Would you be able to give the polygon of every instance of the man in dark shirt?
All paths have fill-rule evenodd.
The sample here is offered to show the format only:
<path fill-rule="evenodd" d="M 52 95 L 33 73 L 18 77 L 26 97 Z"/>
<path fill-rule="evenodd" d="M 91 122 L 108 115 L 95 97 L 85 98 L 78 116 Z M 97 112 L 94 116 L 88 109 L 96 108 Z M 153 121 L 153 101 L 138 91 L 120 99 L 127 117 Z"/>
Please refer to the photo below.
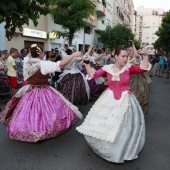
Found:
<path fill-rule="evenodd" d="M 56 62 L 61 60 L 62 59 L 60 55 L 59 56 L 59 52 L 57 48 L 55 48 L 55 56 L 53 61 L 55 61 Z M 52 80 L 57 81 L 58 80 L 61 73 L 62 72 L 55 72 L 55 78 Z"/>
<path fill-rule="evenodd" d="M 54 61 L 56 62 L 61 60 L 61 55 L 60 57 L 58 49 L 55 49 L 55 57 Z"/>
<path fill-rule="evenodd" d="M 160 51 L 159 51 L 155 54 L 154 59 L 154 66 L 156 73 L 155 71 L 155 76 L 159 75 L 158 74 L 158 64 L 160 57 Z"/>

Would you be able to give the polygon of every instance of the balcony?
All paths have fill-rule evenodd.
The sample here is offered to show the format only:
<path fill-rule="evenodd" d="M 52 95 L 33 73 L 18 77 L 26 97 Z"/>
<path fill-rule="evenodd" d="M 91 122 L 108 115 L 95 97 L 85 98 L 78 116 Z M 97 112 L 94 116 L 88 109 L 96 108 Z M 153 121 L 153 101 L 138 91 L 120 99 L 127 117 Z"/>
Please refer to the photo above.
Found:
<path fill-rule="evenodd" d="M 104 2 L 96 2 L 96 13 L 98 17 L 103 16 L 107 15 L 106 14 L 106 3 Z"/>
<path fill-rule="evenodd" d="M 95 29 L 96 30 L 102 30 L 102 31 L 106 29 L 106 25 L 101 22 L 103 21 L 99 20 L 97 21 L 97 25 Z"/>
<path fill-rule="evenodd" d="M 90 14 L 89 19 L 88 17 L 85 21 L 91 25 L 91 26 L 96 27 L 96 20 L 97 20 L 95 16 L 91 15 Z"/>

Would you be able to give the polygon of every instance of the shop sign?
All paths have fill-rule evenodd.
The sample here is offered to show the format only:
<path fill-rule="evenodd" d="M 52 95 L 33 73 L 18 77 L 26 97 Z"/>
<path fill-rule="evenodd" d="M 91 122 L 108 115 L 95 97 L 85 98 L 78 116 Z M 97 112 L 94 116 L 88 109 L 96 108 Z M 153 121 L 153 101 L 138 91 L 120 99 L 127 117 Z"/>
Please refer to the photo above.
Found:
<path fill-rule="evenodd" d="M 23 34 L 24 36 L 28 36 L 33 37 L 42 38 L 46 39 L 47 37 L 47 32 L 37 30 L 26 28 L 23 29 Z"/>
<path fill-rule="evenodd" d="M 59 39 L 59 35 L 57 33 L 53 32 L 49 32 L 49 39 Z"/>

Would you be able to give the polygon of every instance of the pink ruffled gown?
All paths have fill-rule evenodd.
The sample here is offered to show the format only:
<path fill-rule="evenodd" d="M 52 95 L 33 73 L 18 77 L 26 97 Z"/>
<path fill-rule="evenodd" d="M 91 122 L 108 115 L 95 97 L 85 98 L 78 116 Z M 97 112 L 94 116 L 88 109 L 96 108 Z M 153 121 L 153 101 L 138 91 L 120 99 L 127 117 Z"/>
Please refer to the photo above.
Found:
<path fill-rule="evenodd" d="M 60 71 L 59 66 L 59 62 L 55 63 L 48 61 L 44 61 L 37 59 L 30 58 L 26 58 L 24 61 L 24 81 L 27 81 L 27 85 L 21 88 L 18 92 L 8 103 L 6 107 L 4 116 L 9 138 L 22 141 L 31 142 L 35 142 L 49 138 L 54 137 L 61 134 L 73 125 L 78 119 L 83 117 L 82 116 L 77 107 L 64 98 L 61 94 L 54 89 L 48 85 L 48 73 L 56 71 Z"/>

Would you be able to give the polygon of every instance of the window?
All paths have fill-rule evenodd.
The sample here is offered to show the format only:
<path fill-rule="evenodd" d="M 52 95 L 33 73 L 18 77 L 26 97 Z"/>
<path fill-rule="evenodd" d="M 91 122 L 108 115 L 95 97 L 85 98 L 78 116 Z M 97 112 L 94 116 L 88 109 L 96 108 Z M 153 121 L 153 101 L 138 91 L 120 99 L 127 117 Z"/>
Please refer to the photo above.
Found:
<path fill-rule="evenodd" d="M 84 33 L 89 34 L 91 33 L 91 28 L 89 27 L 85 27 L 84 29 Z"/>

